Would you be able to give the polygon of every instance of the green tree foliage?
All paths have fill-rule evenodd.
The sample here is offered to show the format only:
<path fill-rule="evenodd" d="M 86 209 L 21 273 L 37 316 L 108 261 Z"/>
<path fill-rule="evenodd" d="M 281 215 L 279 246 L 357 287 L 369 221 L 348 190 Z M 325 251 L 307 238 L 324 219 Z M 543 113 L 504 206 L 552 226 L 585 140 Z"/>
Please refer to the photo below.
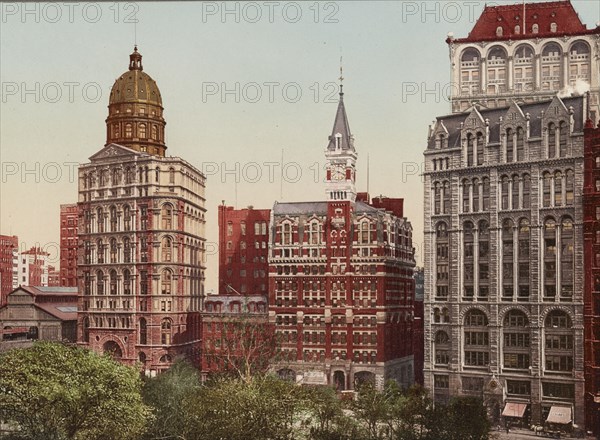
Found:
<path fill-rule="evenodd" d="M 198 393 L 201 386 L 198 372 L 192 365 L 185 361 L 177 361 L 168 371 L 152 378 L 146 379 L 142 391 L 144 402 L 152 408 L 154 416 L 148 426 L 144 439 L 179 439 L 184 438 L 188 415 L 188 401 Z"/>
<path fill-rule="evenodd" d="M 136 440 L 142 434 L 149 416 L 149 410 L 142 402 L 140 393 L 141 383 L 138 371 L 115 362 L 108 356 L 100 356 L 90 351 L 57 343 L 39 342 L 30 348 L 10 350 L 0 355 L 0 419 L 15 427 L 16 431 L 11 438 L 33 440 Z"/>

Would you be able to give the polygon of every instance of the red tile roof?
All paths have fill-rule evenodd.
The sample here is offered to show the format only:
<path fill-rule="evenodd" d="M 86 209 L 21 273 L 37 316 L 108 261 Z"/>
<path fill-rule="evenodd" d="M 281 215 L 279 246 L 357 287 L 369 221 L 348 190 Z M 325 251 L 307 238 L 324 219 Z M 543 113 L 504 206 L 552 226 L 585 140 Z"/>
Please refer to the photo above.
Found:
<path fill-rule="evenodd" d="M 526 3 L 524 8 L 523 3 L 499 6 L 486 6 L 467 38 L 455 39 L 454 42 L 466 42 L 525 39 L 535 37 L 543 37 L 600 33 L 600 27 L 589 30 L 581 21 L 570 0 L 561 0 L 535 3 Z M 534 24 L 538 25 L 538 33 L 534 34 L 532 28 Z M 502 36 L 497 36 L 497 27 L 502 27 Z M 556 23 L 556 32 L 551 31 L 551 23 Z M 525 33 L 523 31 L 523 14 L 525 9 Z M 515 34 L 515 28 L 518 24 L 521 33 Z M 447 42 L 453 41 L 449 38 Z"/>

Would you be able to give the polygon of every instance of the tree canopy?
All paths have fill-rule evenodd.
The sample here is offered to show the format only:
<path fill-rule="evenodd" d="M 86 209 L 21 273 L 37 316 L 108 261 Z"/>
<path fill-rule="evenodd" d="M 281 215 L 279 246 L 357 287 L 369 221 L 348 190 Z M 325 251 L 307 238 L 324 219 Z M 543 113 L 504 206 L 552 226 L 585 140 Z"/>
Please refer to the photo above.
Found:
<path fill-rule="evenodd" d="M 138 371 L 113 361 L 108 355 L 100 356 L 88 350 L 52 342 L 38 342 L 29 348 L 10 350 L 0 355 L 0 420 L 15 428 L 12 438 L 38 440 L 135 440 L 143 433 L 150 413 L 148 408 L 141 400 L 141 380 Z"/>

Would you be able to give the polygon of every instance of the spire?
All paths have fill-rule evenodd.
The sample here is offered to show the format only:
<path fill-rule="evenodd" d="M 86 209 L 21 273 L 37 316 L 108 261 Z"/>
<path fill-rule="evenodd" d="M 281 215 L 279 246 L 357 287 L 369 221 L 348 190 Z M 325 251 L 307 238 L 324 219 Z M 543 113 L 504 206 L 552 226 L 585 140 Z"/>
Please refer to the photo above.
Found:
<path fill-rule="evenodd" d="M 138 70 L 142 71 L 143 70 L 142 61 L 142 55 L 138 52 L 137 45 L 135 45 L 134 48 L 134 52 L 130 55 L 130 59 L 129 70 Z"/>
<path fill-rule="evenodd" d="M 340 97 L 337 110 L 333 128 L 331 136 L 329 136 L 329 143 L 327 149 L 331 151 L 339 150 L 344 151 L 354 151 L 354 143 L 349 126 L 343 98 L 343 92 L 340 90 Z"/>

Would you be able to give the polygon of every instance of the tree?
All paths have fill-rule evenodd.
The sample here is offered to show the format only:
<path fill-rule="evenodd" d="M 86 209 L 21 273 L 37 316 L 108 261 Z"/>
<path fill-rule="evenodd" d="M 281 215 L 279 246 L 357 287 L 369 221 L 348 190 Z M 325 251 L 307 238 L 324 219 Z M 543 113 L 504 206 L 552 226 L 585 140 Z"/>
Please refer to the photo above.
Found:
<path fill-rule="evenodd" d="M 359 427 L 352 417 L 345 414 L 342 401 L 333 388 L 329 387 L 318 386 L 314 387 L 303 388 L 304 393 L 303 398 L 306 403 L 307 415 L 307 421 L 305 424 L 308 429 L 308 438 L 311 440 L 352 440 L 358 437 Z"/>
<path fill-rule="evenodd" d="M 146 379 L 142 391 L 144 402 L 153 409 L 154 418 L 149 424 L 146 434 L 143 438 L 150 439 L 181 439 L 186 438 L 186 434 L 188 402 L 199 392 L 201 385 L 198 370 L 186 361 L 178 361 L 165 372 L 155 377 Z"/>
<path fill-rule="evenodd" d="M 254 375 L 263 375 L 269 370 L 271 363 L 277 359 L 280 345 L 273 326 L 269 324 L 265 316 L 255 316 L 248 314 L 237 314 L 233 316 L 220 315 L 212 317 L 212 321 L 219 330 L 213 338 L 204 340 L 204 351 L 203 356 L 206 360 L 205 368 L 227 375 L 238 377 L 249 383 Z"/>
<path fill-rule="evenodd" d="M 367 429 L 369 440 L 377 440 L 385 438 L 385 430 L 383 424 L 389 419 L 389 403 L 386 395 L 380 392 L 370 383 L 366 383 L 360 386 L 357 396 L 351 407 L 356 417 L 359 421 L 363 422 Z"/>
<path fill-rule="evenodd" d="M 0 419 L 15 427 L 13 438 L 37 440 L 131 440 L 139 438 L 149 417 L 149 409 L 141 402 L 141 381 L 138 370 L 116 363 L 108 355 L 100 356 L 90 351 L 58 343 L 37 342 L 31 348 L 10 350 L 0 355 Z"/>
<path fill-rule="evenodd" d="M 426 427 L 428 434 L 426 438 L 429 440 L 488 440 L 490 431 L 490 423 L 488 418 L 486 409 L 481 399 L 470 397 L 457 397 L 452 399 L 448 405 L 438 405 L 427 412 L 426 419 Z"/>

